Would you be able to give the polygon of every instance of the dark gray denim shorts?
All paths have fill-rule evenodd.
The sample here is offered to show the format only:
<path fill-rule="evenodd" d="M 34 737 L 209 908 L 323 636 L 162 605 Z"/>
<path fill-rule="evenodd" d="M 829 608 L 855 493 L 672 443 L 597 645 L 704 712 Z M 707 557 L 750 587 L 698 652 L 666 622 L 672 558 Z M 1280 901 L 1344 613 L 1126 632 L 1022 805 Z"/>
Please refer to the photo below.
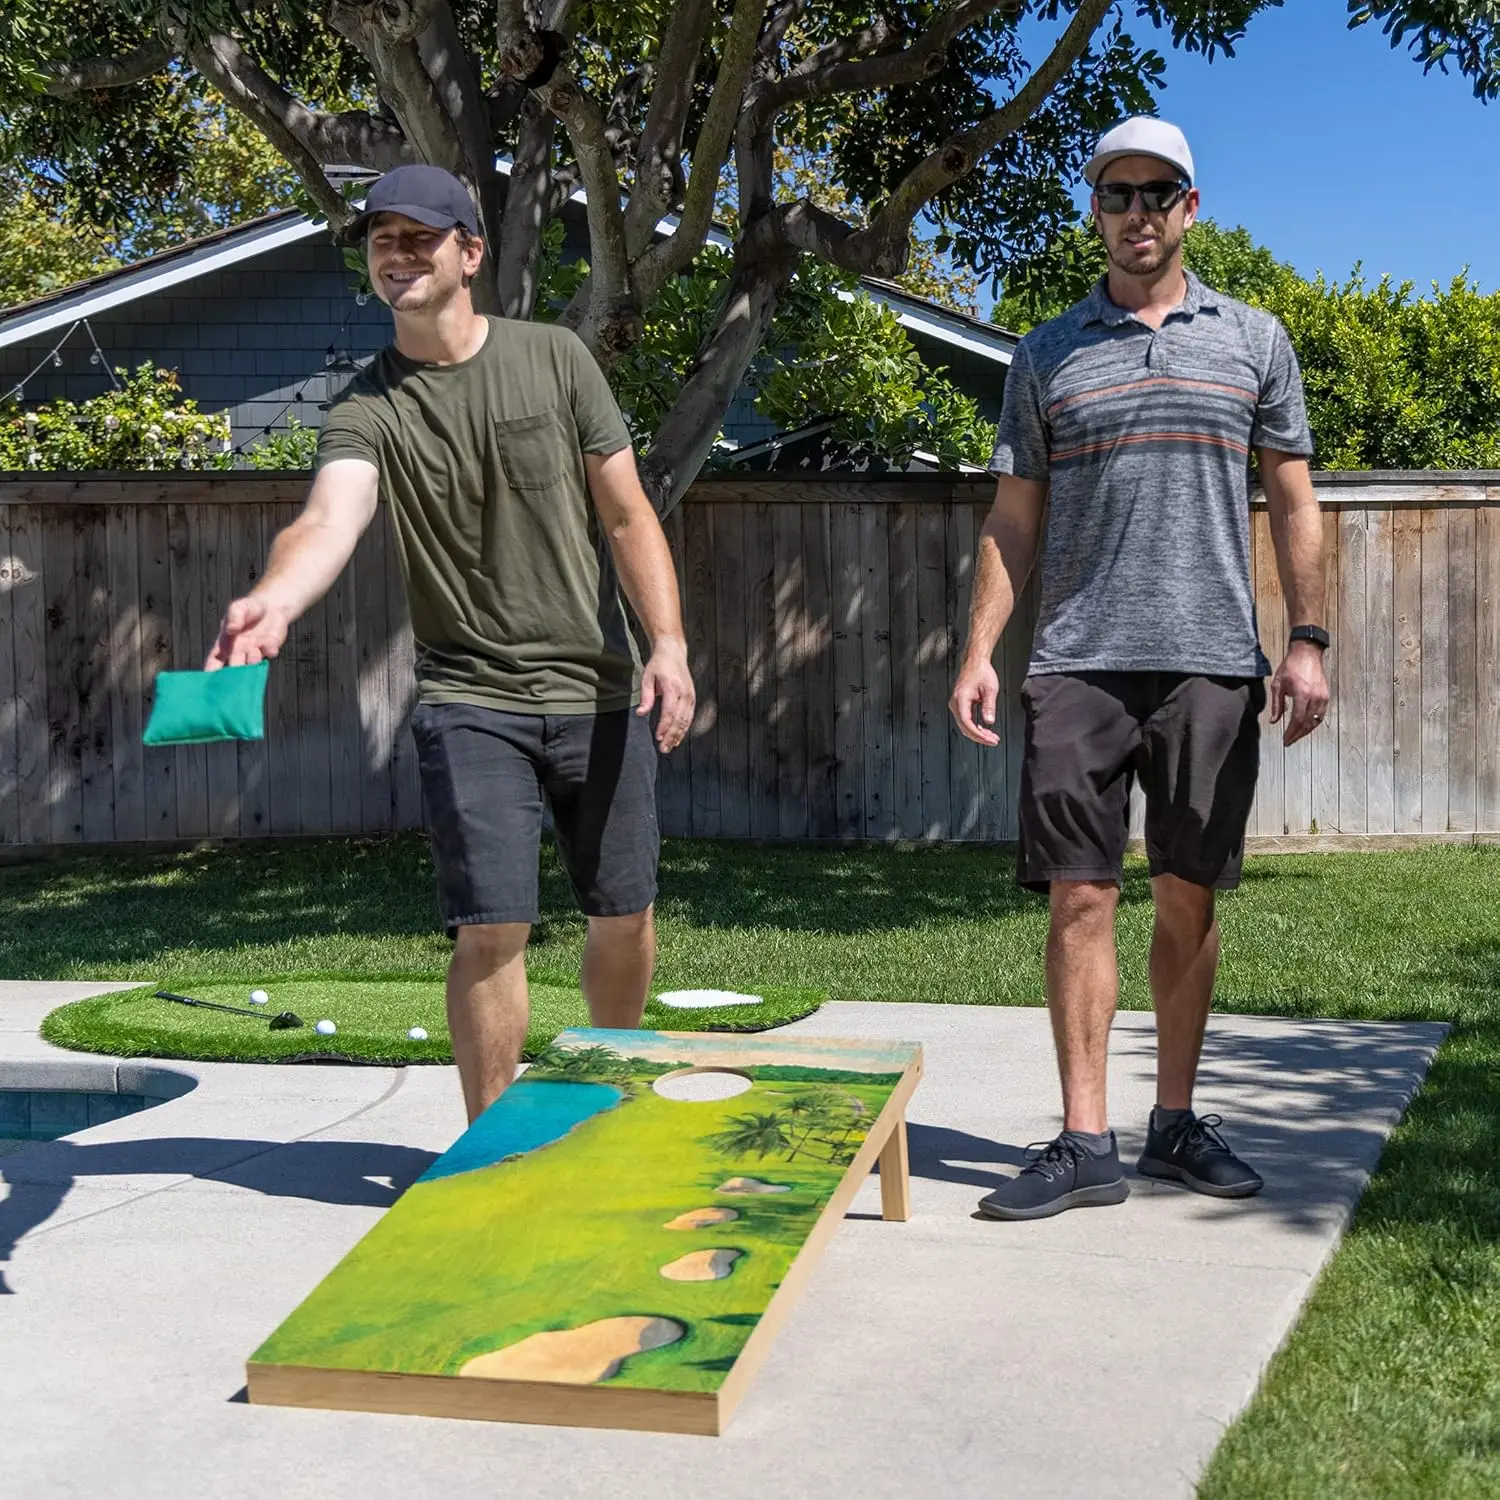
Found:
<path fill-rule="evenodd" d="M 538 919 L 538 854 L 545 802 L 551 809 L 556 844 L 580 909 L 588 915 L 605 917 L 641 913 L 656 900 L 660 838 L 655 805 L 656 748 L 648 720 L 627 709 L 591 715 L 535 715 L 448 703 L 417 705 L 412 718 L 428 826 L 439 885 L 439 906 L 450 937 L 459 925 L 534 922 Z"/>

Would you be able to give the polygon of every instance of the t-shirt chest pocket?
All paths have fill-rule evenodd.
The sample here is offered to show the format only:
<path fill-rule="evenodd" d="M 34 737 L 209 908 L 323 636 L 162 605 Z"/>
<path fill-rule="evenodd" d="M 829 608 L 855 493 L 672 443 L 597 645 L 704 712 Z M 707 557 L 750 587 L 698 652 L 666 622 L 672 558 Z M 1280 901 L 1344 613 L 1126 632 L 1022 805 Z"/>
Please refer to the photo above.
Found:
<path fill-rule="evenodd" d="M 495 419 L 494 436 L 507 482 L 515 489 L 527 491 L 545 489 L 556 485 L 566 474 L 572 456 L 562 420 L 555 408 L 535 415 L 511 419 Z"/>

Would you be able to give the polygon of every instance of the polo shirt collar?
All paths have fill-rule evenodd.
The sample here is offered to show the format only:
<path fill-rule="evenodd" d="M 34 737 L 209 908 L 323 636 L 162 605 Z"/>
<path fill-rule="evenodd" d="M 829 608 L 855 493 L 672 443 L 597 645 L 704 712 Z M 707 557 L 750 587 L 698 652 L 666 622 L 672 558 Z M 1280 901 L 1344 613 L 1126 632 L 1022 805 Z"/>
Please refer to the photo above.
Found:
<path fill-rule="evenodd" d="M 1131 311 L 1120 307 L 1109 298 L 1106 276 L 1100 278 L 1086 298 L 1084 323 L 1100 322 L 1107 326 L 1121 326 L 1136 319 Z M 1181 315 L 1191 317 L 1201 311 L 1218 309 L 1218 303 L 1215 293 L 1190 271 L 1185 271 L 1186 291 L 1183 301 L 1169 316 Z"/>

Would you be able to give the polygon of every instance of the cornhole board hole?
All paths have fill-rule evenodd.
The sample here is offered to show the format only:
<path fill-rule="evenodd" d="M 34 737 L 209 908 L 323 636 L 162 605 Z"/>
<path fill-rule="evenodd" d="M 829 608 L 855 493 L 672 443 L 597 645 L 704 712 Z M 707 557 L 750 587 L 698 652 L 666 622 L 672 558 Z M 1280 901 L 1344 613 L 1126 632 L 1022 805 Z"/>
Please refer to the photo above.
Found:
<path fill-rule="evenodd" d="M 902 1221 L 910 1215 L 904 1111 L 921 1074 L 921 1047 L 907 1043 L 579 1029 L 567 1032 L 397 1202 L 248 1361 L 248 1398 L 255 1403 L 718 1435 L 726 1424 L 866 1174 L 879 1162 L 883 1217 Z"/>

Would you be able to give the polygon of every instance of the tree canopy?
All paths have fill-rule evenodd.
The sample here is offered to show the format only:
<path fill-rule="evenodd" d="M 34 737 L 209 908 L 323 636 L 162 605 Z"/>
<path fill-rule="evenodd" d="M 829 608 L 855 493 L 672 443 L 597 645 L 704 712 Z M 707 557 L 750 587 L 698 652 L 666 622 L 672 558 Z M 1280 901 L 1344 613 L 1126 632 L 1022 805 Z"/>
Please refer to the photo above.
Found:
<path fill-rule="evenodd" d="M 293 169 L 306 203 L 338 228 L 351 216 L 345 167 L 377 172 L 410 160 L 431 160 L 460 174 L 474 191 L 492 257 L 479 287 L 485 307 L 523 318 L 535 312 L 548 226 L 576 188 L 587 191 L 589 263 L 560 314 L 607 368 L 628 355 L 667 288 L 702 259 L 714 219 L 730 225 L 734 249 L 720 269 L 713 312 L 654 435 L 642 472 L 659 507 L 671 505 L 703 464 L 743 375 L 770 335 L 798 268 L 808 256 L 847 274 L 900 277 L 910 265 L 914 225 L 928 226 L 937 248 L 984 278 L 1037 254 L 1075 217 L 1069 192 L 1094 137 L 1122 114 L 1151 111 L 1165 59 L 1129 29 L 1142 22 L 1161 28 L 1174 47 L 1228 57 L 1254 17 L 1281 0 L 643 0 L 323 0 L 9 0 L 0 17 L 0 119 L 6 163 L 63 182 L 87 222 L 123 226 L 176 191 L 191 172 L 203 111 L 227 107 L 249 122 Z M 1500 94 L 1500 16 L 1491 0 L 1350 0 L 1351 25 L 1379 24 L 1424 67 L 1457 68 L 1483 98 Z M 822 160 L 838 198 L 812 190 L 784 165 L 802 152 Z"/>

